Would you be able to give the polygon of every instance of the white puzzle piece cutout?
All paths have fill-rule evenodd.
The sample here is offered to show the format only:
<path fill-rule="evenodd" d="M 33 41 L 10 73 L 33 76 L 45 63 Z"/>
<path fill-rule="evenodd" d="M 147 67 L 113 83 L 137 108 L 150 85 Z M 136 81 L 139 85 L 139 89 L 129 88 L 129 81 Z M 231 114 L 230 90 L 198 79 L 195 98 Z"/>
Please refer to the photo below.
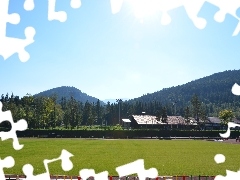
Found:
<path fill-rule="evenodd" d="M 61 160 L 61 166 L 64 171 L 69 171 L 73 168 L 73 164 L 71 160 L 70 159 L 73 155 L 66 150 L 63 149 L 60 156 L 58 158 L 52 159 L 50 160 L 46 159 L 43 161 L 46 172 L 41 174 L 35 175 L 33 175 L 34 168 L 33 167 L 31 164 L 25 164 L 22 169 L 24 174 L 26 175 L 26 179 L 24 180 L 50 180 L 50 174 L 48 166 L 49 163 L 55 162 L 59 160 Z"/>
<path fill-rule="evenodd" d="M 4 180 L 6 179 L 5 176 L 3 169 L 4 168 L 11 168 L 15 165 L 15 161 L 12 156 L 9 156 L 7 157 L 2 160 L 0 158 L 0 180 Z"/>
<path fill-rule="evenodd" d="M 236 83 L 232 86 L 232 90 L 231 90 L 234 95 L 240 96 L 240 86 Z"/>
<path fill-rule="evenodd" d="M 2 102 L 0 102 L 0 123 L 4 121 L 8 121 L 11 125 L 11 130 L 7 132 L 0 132 L 0 136 L 2 141 L 9 139 L 13 139 L 13 147 L 15 150 L 19 150 L 23 148 L 23 145 L 20 145 L 18 139 L 16 132 L 17 131 L 23 131 L 27 129 L 28 125 L 26 121 L 27 120 L 22 119 L 18 121 L 15 123 L 13 120 L 12 115 L 10 110 L 3 112 L 2 109 Z"/>
<path fill-rule="evenodd" d="M 214 159 L 217 164 L 224 163 L 225 161 L 225 156 L 222 154 L 216 154 L 214 158 Z"/>
<path fill-rule="evenodd" d="M 228 138 L 230 136 L 230 132 L 231 132 L 230 128 L 239 127 L 240 127 L 240 124 L 237 124 L 232 122 L 228 122 L 228 127 L 226 132 L 224 133 L 219 133 L 221 137 L 226 138 Z"/>
<path fill-rule="evenodd" d="M 143 11 L 152 4 L 152 8 L 161 12 L 162 12 L 161 23 L 163 25 L 167 25 L 171 23 L 171 18 L 168 12 L 179 7 L 184 7 L 188 16 L 192 21 L 195 26 L 199 29 L 204 29 L 207 23 L 206 19 L 199 17 L 198 18 L 198 14 L 202 8 L 202 7 L 206 1 L 207 2 L 219 8 L 219 11 L 215 14 L 214 19 L 217 22 L 222 22 L 225 20 L 225 16 L 228 14 L 232 16 L 238 20 L 239 22 L 232 35 L 233 36 L 235 36 L 239 34 L 240 30 L 240 18 L 236 13 L 236 12 L 240 7 L 240 0 L 230 0 L 232 1 L 226 0 L 181 0 L 124 0 L 130 2 L 133 4 L 133 8 L 136 12 L 141 11 Z M 123 0 L 110 0 L 112 13 L 115 14 L 119 12 L 122 6 L 123 2 Z M 140 4 L 145 4 L 143 3 L 147 4 L 144 6 Z M 135 16 L 139 16 L 135 12 Z"/>
<path fill-rule="evenodd" d="M 82 180 L 86 180 L 91 177 L 94 177 L 94 180 L 108 180 L 108 171 L 104 171 L 100 173 L 96 174 L 94 169 L 83 169 L 79 171 L 79 176 L 80 176 Z"/>
<path fill-rule="evenodd" d="M 218 175 L 213 179 L 216 180 L 239 180 L 240 175 L 240 171 L 234 172 L 235 171 L 226 170 L 226 176 Z"/>
<path fill-rule="evenodd" d="M 48 0 L 48 19 L 49 21 L 56 20 L 60 21 L 61 22 L 65 22 L 67 19 L 67 13 L 64 11 L 55 11 L 56 0 Z"/>
<path fill-rule="evenodd" d="M 137 174 L 139 180 L 145 180 L 147 178 L 154 178 L 158 177 L 158 172 L 156 168 L 151 168 L 147 170 L 145 169 L 144 164 L 144 160 L 142 159 L 140 159 L 133 162 L 117 167 L 116 170 L 118 173 L 120 178 L 121 177 L 126 176 L 134 174 Z"/>
<path fill-rule="evenodd" d="M 48 20 L 50 21 L 57 20 L 61 22 L 65 22 L 67 19 L 67 13 L 64 11 L 55 11 L 56 1 L 57 0 L 48 0 Z M 81 6 L 81 0 L 71 0 L 70 2 L 70 6 L 75 9 L 82 7 Z"/>
<path fill-rule="evenodd" d="M 226 0 L 208 0 L 208 2 L 213 4 L 218 7 L 219 7 L 219 11 L 215 14 L 214 19 L 214 20 L 218 22 L 222 22 L 224 21 L 227 14 L 229 14 L 237 19 L 238 19 L 239 22 L 232 35 L 235 36 L 240 32 L 240 18 L 237 16 L 236 11 L 239 9 L 240 5 L 240 1 L 238 0 L 230 0 L 232 1 Z"/>
<path fill-rule="evenodd" d="M 198 29 L 204 29 L 207 23 L 207 21 L 203 18 L 198 17 L 198 13 L 199 13 L 202 7 L 205 2 L 205 0 L 194 0 L 196 1 L 188 0 L 183 0 L 183 5 L 185 9 L 187 14 L 194 24 Z"/>
<path fill-rule="evenodd" d="M 6 27 L 7 23 L 16 24 L 20 23 L 20 18 L 19 14 L 15 13 L 11 14 L 8 14 L 9 2 L 9 0 L 1 0 L 0 3 L 0 55 L 2 55 L 4 59 L 5 60 L 14 54 L 17 53 L 19 58 L 22 62 L 26 62 L 30 57 L 29 53 L 25 51 L 25 47 L 34 42 L 35 30 L 33 27 L 26 27 L 25 30 L 25 35 L 26 39 L 20 39 L 6 36 Z"/>
<path fill-rule="evenodd" d="M 7 23 L 14 24 L 19 24 L 20 20 L 20 15 L 16 13 L 8 14 L 9 2 L 9 0 L 1 0 L 0 3 L 0 54 L 4 59 L 5 60 L 16 53 L 18 54 L 18 59 L 19 57 L 20 61 L 24 62 L 28 61 L 30 58 L 29 52 L 25 51 L 25 47 L 26 47 L 34 42 L 34 37 L 36 33 L 35 29 L 33 27 L 29 26 L 25 28 L 24 32 L 26 39 L 21 39 L 17 38 L 9 37 L 6 36 L 6 29 Z M 65 22 L 67 18 L 67 14 L 65 11 L 61 11 L 57 12 L 55 10 L 56 0 L 48 0 L 48 21 L 57 20 L 61 22 Z M 35 7 L 34 0 L 25 0 L 23 6 L 26 11 L 32 11 Z M 70 6 L 75 9 L 80 8 L 81 6 L 81 0 L 71 0 L 70 2 Z"/>
<path fill-rule="evenodd" d="M 226 176 L 218 175 L 215 177 L 215 180 L 239 180 L 240 175 L 240 171 L 234 172 L 235 171 L 226 170 Z M 233 127 L 238 127 L 236 126 L 240 127 L 240 125 L 232 122 L 228 122 L 228 128 L 226 133 L 222 133 L 224 134 L 219 133 L 221 137 L 226 138 L 228 138 L 230 135 L 230 131 L 231 133 L 230 128 Z M 216 154 L 214 158 L 215 162 L 219 164 L 220 163 L 226 162 L 225 161 L 225 156 L 221 154 Z"/>

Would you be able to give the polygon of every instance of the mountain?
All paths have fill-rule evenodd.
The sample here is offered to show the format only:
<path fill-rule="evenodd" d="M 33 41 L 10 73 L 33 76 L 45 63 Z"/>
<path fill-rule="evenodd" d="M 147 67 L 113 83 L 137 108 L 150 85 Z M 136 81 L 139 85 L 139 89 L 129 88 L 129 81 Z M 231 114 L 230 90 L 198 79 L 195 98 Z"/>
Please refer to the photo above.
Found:
<path fill-rule="evenodd" d="M 208 104 L 215 104 L 219 106 L 222 104 L 240 105 L 240 96 L 233 95 L 231 91 L 233 85 L 236 83 L 240 85 L 240 70 L 229 70 L 227 71 L 221 72 L 189 82 L 185 84 L 176 86 L 175 87 L 165 88 L 159 91 L 153 93 L 149 93 L 137 98 L 129 100 L 128 102 L 137 102 L 135 101 L 144 102 L 148 102 L 157 101 L 163 104 L 168 104 L 176 102 L 178 106 L 185 106 L 189 104 L 191 99 L 195 93 L 203 103 Z"/>
<path fill-rule="evenodd" d="M 80 101 L 84 103 L 87 101 L 93 103 L 93 102 L 96 103 L 98 99 L 94 97 L 90 96 L 85 93 L 81 92 L 82 91 L 74 87 L 64 86 L 61 87 L 59 87 L 44 91 L 34 95 L 36 97 L 42 96 L 49 97 L 55 95 L 57 95 L 57 101 L 60 102 L 62 97 L 66 97 L 66 99 L 70 99 L 71 95 L 72 96 L 78 101 Z M 100 101 L 100 104 L 106 104 L 102 101 Z"/>
<path fill-rule="evenodd" d="M 234 108 L 235 111 L 240 111 L 240 96 L 233 95 L 231 91 L 233 85 L 236 83 L 240 85 L 240 70 L 230 70 L 226 71 L 217 73 L 189 82 L 185 84 L 163 89 L 155 92 L 146 94 L 140 97 L 128 100 L 123 99 L 124 103 L 130 104 L 138 102 L 145 103 L 159 102 L 166 105 L 170 108 L 174 105 L 177 112 L 183 112 L 185 107 L 191 105 L 191 99 L 195 93 L 197 95 L 200 101 L 207 105 L 208 112 L 217 112 L 223 108 Z M 89 101 L 90 102 L 97 102 L 97 98 L 92 97 L 82 92 L 76 88 L 63 86 L 62 87 L 54 88 L 40 93 L 33 96 L 50 96 L 56 94 L 58 95 L 58 101 L 63 97 L 70 98 L 71 95 L 77 100 L 83 102 Z M 114 99 L 106 99 L 105 102 L 115 103 L 117 101 Z M 102 100 L 100 104 L 105 104 Z M 145 104 L 140 106 L 146 106 Z"/>

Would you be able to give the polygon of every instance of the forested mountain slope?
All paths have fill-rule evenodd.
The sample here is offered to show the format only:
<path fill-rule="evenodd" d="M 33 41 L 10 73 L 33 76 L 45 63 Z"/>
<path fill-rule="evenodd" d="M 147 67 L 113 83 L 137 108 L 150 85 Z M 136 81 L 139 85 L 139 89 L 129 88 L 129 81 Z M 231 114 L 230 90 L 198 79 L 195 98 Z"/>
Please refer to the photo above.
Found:
<path fill-rule="evenodd" d="M 221 72 L 196 80 L 190 82 L 185 84 L 169 88 L 165 88 L 159 91 L 149 94 L 144 95 L 138 98 L 133 99 L 128 102 L 132 102 L 137 101 L 144 102 L 159 101 L 164 104 L 171 103 L 176 101 L 180 105 L 184 106 L 188 104 L 194 93 L 198 96 L 200 100 L 206 104 L 212 103 L 215 104 L 224 104 L 229 103 L 233 104 L 235 103 L 239 104 L 240 100 L 240 96 L 233 95 L 231 91 L 232 86 L 236 83 L 240 84 L 240 70 L 230 70 Z"/>
<path fill-rule="evenodd" d="M 94 97 L 90 96 L 85 93 L 81 92 L 82 91 L 74 87 L 64 86 L 61 87 L 59 87 L 44 91 L 34 95 L 36 97 L 42 96 L 47 97 L 54 96 L 52 95 L 57 95 L 58 101 L 59 102 L 60 102 L 62 97 L 66 97 L 66 99 L 70 99 L 71 95 L 75 100 L 85 103 L 87 101 L 93 103 L 93 102 L 96 103 L 98 99 Z M 101 104 L 103 104 L 105 103 L 100 101 Z"/>

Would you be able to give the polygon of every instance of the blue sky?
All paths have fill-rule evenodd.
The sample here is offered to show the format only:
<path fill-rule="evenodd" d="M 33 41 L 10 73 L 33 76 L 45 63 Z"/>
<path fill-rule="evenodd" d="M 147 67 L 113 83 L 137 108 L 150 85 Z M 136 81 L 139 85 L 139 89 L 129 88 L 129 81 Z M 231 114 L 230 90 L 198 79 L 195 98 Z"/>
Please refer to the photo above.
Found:
<path fill-rule="evenodd" d="M 239 59 L 240 55 L 240 36 L 231 36 L 238 22 L 234 17 L 228 15 L 223 23 L 216 22 L 213 17 L 219 8 L 205 2 L 198 16 L 207 19 L 207 25 L 203 30 L 197 29 L 187 15 L 183 7 L 169 11 L 172 21 L 169 25 L 161 25 L 161 12 L 156 12 L 141 19 L 134 16 L 133 8 L 129 3 L 124 3 L 119 13 L 115 14 L 111 12 L 110 0 L 83 0 L 80 9 L 72 9 L 69 4 L 71 0 L 57 0 L 56 10 L 65 10 L 68 16 L 66 22 L 48 21 L 47 16 L 47 1 L 35 0 L 35 10 L 27 12 L 23 8 L 24 0 L 10 0 L 9 13 L 19 13 L 22 21 L 17 25 L 7 24 L 7 36 L 19 38 L 24 38 L 24 30 L 26 26 L 32 26 L 36 29 L 35 42 L 26 47 L 31 57 L 26 63 L 21 62 L 16 54 L 5 60 L 0 56 L 1 95 L 12 92 L 16 95 L 23 96 L 28 93 L 33 94 L 56 87 L 65 86 L 73 86 L 90 95 L 100 99 L 133 98 L 165 88 L 179 85 L 219 72 L 227 70 L 240 69 Z"/>

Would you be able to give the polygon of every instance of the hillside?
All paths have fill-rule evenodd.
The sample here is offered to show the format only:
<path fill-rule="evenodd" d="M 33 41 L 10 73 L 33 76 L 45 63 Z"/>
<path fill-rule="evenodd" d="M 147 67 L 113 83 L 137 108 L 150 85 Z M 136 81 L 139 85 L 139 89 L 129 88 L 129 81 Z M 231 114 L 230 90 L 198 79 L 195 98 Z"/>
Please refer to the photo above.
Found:
<path fill-rule="evenodd" d="M 149 114 L 154 114 L 156 110 L 163 106 L 166 106 L 169 115 L 173 115 L 174 114 L 183 115 L 186 107 L 191 105 L 191 99 L 194 94 L 196 94 L 205 107 L 207 112 L 208 116 L 217 116 L 219 111 L 222 109 L 231 109 L 235 112 L 238 117 L 240 117 L 240 96 L 236 96 L 232 94 L 231 90 L 233 85 L 236 83 L 240 85 L 240 70 L 229 70 L 227 71 L 221 72 L 189 82 L 185 84 L 163 89 L 159 91 L 153 93 L 149 93 L 140 97 L 126 101 L 124 101 L 122 108 L 122 115 L 127 116 L 126 114 L 138 114 L 145 110 Z M 86 101 L 93 102 L 97 102 L 97 98 L 92 97 L 88 95 L 73 87 L 62 86 L 60 87 L 48 90 L 35 95 L 36 96 L 50 96 L 55 94 L 58 95 L 58 101 L 63 97 L 70 98 L 72 95 L 77 101 L 86 102 Z M 158 106 L 154 102 L 160 103 Z M 173 107 L 173 102 L 177 102 Z M 101 102 L 102 106 L 104 103 L 102 100 Z M 136 104 L 133 106 L 130 104 Z"/>
<path fill-rule="evenodd" d="M 92 102 L 96 103 L 98 99 L 94 97 L 90 96 L 85 93 L 81 92 L 82 91 L 74 87 L 64 86 L 60 86 L 62 87 L 59 87 L 44 91 L 34 95 L 36 97 L 42 96 L 49 97 L 55 95 L 57 95 L 58 101 L 59 103 L 62 97 L 66 97 L 66 99 L 70 99 L 71 95 L 72 96 L 78 101 L 80 101 L 84 103 L 87 101 L 92 103 Z M 104 104 L 104 102 L 100 101 L 101 104 Z"/>
<path fill-rule="evenodd" d="M 190 101 L 193 94 L 197 94 L 201 101 L 206 104 L 214 104 L 218 105 L 230 103 L 232 105 L 234 104 L 239 105 L 240 101 L 240 96 L 236 96 L 232 94 L 231 90 L 234 83 L 240 84 L 240 70 L 230 70 L 222 72 L 216 73 L 212 75 L 195 80 L 185 84 L 169 88 L 165 88 L 159 91 L 141 96 L 141 97 L 130 100 L 128 102 L 137 102 L 135 101 L 146 102 L 157 101 L 163 103 L 161 104 L 166 104 L 171 103 L 177 101 L 179 106 L 186 106 Z"/>

